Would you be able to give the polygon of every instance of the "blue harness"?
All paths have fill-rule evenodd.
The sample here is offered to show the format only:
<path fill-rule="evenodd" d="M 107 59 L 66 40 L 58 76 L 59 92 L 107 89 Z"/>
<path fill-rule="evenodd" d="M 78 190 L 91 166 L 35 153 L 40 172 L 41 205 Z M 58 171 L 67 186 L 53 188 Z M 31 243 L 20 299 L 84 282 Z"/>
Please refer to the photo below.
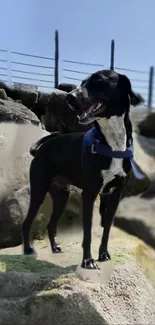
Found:
<path fill-rule="evenodd" d="M 133 172 L 136 178 L 138 179 L 142 179 L 145 177 L 144 176 L 137 168 L 134 161 L 134 146 L 133 144 L 124 151 L 112 151 L 111 147 L 107 145 L 101 143 L 101 140 L 100 135 L 96 128 L 95 127 L 91 129 L 84 135 L 83 143 L 82 154 L 81 160 L 82 168 L 84 168 L 84 155 L 86 147 L 88 147 L 91 149 L 91 153 L 94 154 L 105 155 L 103 156 L 114 158 L 129 158 Z"/>

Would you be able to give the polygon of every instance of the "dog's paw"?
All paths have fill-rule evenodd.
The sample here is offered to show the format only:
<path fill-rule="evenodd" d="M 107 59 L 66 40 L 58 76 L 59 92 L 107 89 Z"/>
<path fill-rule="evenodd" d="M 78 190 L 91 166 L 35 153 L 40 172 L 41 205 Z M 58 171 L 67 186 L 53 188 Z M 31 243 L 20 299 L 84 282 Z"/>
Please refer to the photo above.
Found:
<path fill-rule="evenodd" d="M 24 254 L 27 255 L 36 255 L 36 253 L 34 249 L 30 247 L 28 248 L 24 248 Z"/>
<path fill-rule="evenodd" d="M 89 259 L 84 259 L 82 262 L 81 267 L 87 269 L 99 269 L 99 268 L 95 260 L 91 258 Z"/>
<path fill-rule="evenodd" d="M 56 245 L 52 245 L 52 252 L 55 253 L 61 253 L 62 251 L 61 247 L 59 245 L 55 244 Z"/>
<path fill-rule="evenodd" d="M 99 262 L 103 262 L 106 261 L 111 260 L 111 257 L 107 250 L 101 253 L 99 253 L 99 256 L 98 260 Z"/>

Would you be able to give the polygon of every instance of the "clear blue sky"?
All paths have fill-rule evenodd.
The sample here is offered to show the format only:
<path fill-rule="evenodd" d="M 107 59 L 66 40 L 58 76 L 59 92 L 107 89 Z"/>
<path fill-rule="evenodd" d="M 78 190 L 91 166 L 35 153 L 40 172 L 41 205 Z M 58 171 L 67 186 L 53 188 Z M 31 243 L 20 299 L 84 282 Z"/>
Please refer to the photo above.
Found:
<path fill-rule="evenodd" d="M 115 62 L 115 66 L 147 71 L 151 65 L 154 65 L 155 59 L 155 0 L 79 0 L 75 1 L 71 0 L 0 0 L 0 9 L 1 13 L 0 24 L 1 35 L 0 38 L 0 48 L 10 50 L 45 56 L 54 56 L 54 35 L 55 29 L 59 29 L 60 49 L 60 66 L 61 70 L 60 77 L 60 81 L 66 81 L 63 76 L 67 75 L 73 77 L 82 79 L 84 75 L 73 74 L 62 71 L 62 68 L 92 72 L 98 68 L 71 65 L 62 63 L 63 59 L 104 64 L 104 66 L 109 67 L 110 44 L 111 38 L 115 39 L 116 45 Z M 128 73 L 129 77 L 136 79 L 148 79 L 147 74 L 134 74 Z M 141 89 L 141 93 L 147 92 L 147 83 L 134 83 L 138 87 L 142 86 L 146 89 Z M 29 58 L 29 62 L 35 61 Z"/>

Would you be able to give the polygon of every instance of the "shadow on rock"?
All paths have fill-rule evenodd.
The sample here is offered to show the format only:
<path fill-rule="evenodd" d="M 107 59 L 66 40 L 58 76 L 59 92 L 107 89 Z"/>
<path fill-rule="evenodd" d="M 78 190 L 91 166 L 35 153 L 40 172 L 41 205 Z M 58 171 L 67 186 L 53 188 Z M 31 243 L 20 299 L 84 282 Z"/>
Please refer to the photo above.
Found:
<path fill-rule="evenodd" d="M 149 138 L 139 135 L 137 136 L 137 140 L 139 144 L 146 154 L 152 157 L 155 157 L 155 139 L 153 138 Z"/>
<path fill-rule="evenodd" d="M 40 273 L 44 274 L 48 274 L 52 275 L 53 278 L 59 277 L 60 275 L 64 275 L 69 274 L 75 272 L 77 265 L 72 265 L 67 267 L 63 267 L 55 264 L 49 261 L 37 260 L 35 254 L 34 256 L 14 255 L 0 255 L 0 271 L 7 272 L 11 271 L 18 272 L 34 272 L 40 274 Z"/>
<path fill-rule="evenodd" d="M 146 222 L 142 219 L 138 218 L 137 216 L 121 215 L 116 215 L 114 222 L 114 226 L 118 227 L 123 230 L 128 231 L 126 232 L 137 237 L 142 240 L 148 245 L 152 247 L 154 250 L 155 246 L 155 238 L 154 225 L 152 225 L 152 227 Z"/>

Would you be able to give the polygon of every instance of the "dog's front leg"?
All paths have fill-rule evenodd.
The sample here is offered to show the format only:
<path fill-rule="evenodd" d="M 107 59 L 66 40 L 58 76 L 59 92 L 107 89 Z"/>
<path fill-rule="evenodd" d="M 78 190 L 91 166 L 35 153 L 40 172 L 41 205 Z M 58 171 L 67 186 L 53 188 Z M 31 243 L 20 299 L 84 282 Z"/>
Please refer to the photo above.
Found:
<path fill-rule="evenodd" d="M 84 190 L 82 194 L 83 206 L 83 241 L 82 245 L 83 249 L 83 258 L 81 266 L 82 268 L 91 269 L 96 269 L 97 267 L 97 265 L 93 259 L 91 255 L 91 234 L 92 224 L 93 210 L 94 202 L 98 193 L 87 191 Z"/>
<path fill-rule="evenodd" d="M 100 197 L 100 208 L 101 222 L 101 226 L 104 227 L 101 243 L 99 250 L 99 255 L 98 260 L 101 262 L 111 259 L 110 255 L 108 251 L 108 243 L 110 231 L 111 226 L 118 206 L 123 189 L 124 183 L 124 178 L 122 177 L 116 177 L 115 179 L 108 184 L 107 185 L 104 189 Z M 108 190 L 110 192 L 107 194 Z"/>

